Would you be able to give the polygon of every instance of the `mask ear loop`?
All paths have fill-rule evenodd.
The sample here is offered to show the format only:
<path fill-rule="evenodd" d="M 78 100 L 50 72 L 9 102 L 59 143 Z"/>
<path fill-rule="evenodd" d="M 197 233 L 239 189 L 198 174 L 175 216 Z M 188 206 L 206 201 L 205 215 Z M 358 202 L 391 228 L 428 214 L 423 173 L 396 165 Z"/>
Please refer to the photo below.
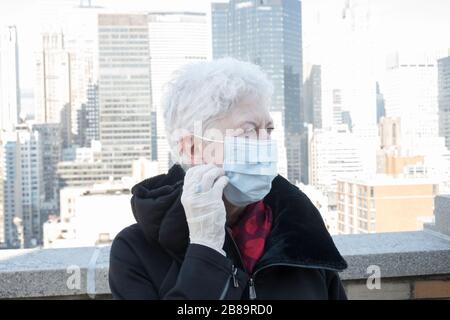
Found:
<path fill-rule="evenodd" d="M 205 141 L 212 142 L 220 143 L 224 144 L 224 159 L 223 164 L 225 164 L 225 151 L 226 153 L 225 146 L 225 141 L 223 140 L 217 140 L 204 137 L 196 134 L 192 134 L 192 136 L 196 137 Z"/>
<path fill-rule="evenodd" d="M 179 140 L 176 144 L 177 148 L 177 152 L 176 155 L 175 155 L 178 161 L 179 162 L 183 165 L 192 165 L 192 163 L 191 158 L 187 156 L 185 152 L 182 152 L 182 148 Z"/>
<path fill-rule="evenodd" d="M 224 140 L 217 140 L 204 137 L 199 135 L 193 134 L 192 135 L 194 136 L 201 139 L 206 141 L 213 142 L 224 143 Z"/>

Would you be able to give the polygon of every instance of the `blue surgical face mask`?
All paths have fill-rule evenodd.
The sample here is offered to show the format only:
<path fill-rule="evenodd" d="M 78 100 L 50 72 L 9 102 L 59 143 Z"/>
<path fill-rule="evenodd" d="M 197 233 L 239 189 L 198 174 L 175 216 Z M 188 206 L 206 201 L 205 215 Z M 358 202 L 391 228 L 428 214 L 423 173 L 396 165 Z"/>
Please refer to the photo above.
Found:
<path fill-rule="evenodd" d="M 224 195 L 229 202 L 237 206 L 244 206 L 261 200 L 270 192 L 272 181 L 277 174 L 277 150 L 276 141 L 272 140 L 268 140 L 250 139 L 242 137 L 226 137 L 224 143 L 224 162 L 223 167 L 225 174 L 230 180 L 224 190 Z"/>
<path fill-rule="evenodd" d="M 276 141 L 270 140 L 251 139 L 243 137 L 226 136 L 224 142 L 224 156 L 223 167 L 225 174 L 230 180 L 224 190 L 224 197 L 232 204 L 238 206 L 244 206 L 261 200 L 270 192 L 272 181 L 277 176 L 277 148 Z M 204 139 L 209 141 L 222 142 L 216 140 Z"/>

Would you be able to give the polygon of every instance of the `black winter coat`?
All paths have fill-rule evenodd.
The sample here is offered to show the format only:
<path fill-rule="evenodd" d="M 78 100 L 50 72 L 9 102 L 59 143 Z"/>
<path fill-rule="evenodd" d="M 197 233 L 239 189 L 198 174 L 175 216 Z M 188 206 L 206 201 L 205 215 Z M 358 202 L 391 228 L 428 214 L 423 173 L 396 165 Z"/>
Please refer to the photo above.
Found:
<path fill-rule="evenodd" d="M 346 268 L 347 264 L 336 248 L 317 209 L 303 192 L 279 175 L 273 181 L 270 193 L 264 198 L 264 202 L 272 208 L 273 216 L 272 228 L 266 242 L 263 255 L 256 265 L 252 275 L 247 274 L 243 268 L 238 249 L 227 227 L 224 249 L 227 254 L 226 257 L 213 249 L 202 245 L 189 243 L 189 232 L 183 207 L 180 200 L 185 172 L 179 165 L 173 165 L 168 173 L 147 179 L 133 187 L 131 200 L 132 210 L 137 222 L 121 231 L 113 241 L 110 257 L 109 283 L 113 298 L 118 299 L 311 299 L 346 299 L 346 295 L 337 272 Z"/>

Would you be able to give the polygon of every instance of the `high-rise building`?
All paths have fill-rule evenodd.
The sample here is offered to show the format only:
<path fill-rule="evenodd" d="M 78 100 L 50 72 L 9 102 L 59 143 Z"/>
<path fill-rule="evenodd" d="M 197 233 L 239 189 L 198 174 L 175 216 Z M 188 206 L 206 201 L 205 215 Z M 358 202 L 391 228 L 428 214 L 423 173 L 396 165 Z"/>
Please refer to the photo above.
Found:
<path fill-rule="evenodd" d="M 108 167 L 101 161 L 101 144 L 97 141 L 93 141 L 90 147 L 73 147 L 64 149 L 62 153 L 62 160 L 57 165 L 57 174 L 59 182 L 59 189 L 66 187 L 90 186 L 96 183 L 101 183 L 107 181 L 112 177 L 112 173 Z"/>
<path fill-rule="evenodd" d="M 87 90 L 89 83 L 96 83 L 98 79 L 98 47 L 97 24 L 97 14 L 105 9 L 90 3 L 82 3 L 78 6 L 73 6 L 62 14 L 55 15 L 56 11 L 43 10 L 41 18 L 50 23 L 42 24 L 41 43 L 35 56 L 36 78 L 34 92 L 35 106 L 32 102 L 24 104 L 24 114 L 31 114 L 30 105 L 35 109 L 34 114 L 38 123 L 60 123 L 61 109 L 65 108 L 64 113 L 67 131 L 66 135 L 69 139 L 68 143 L 71 144 L 78 134 L 78 112 L 87 100 Z"/>
<path fill-rule="evenodd" d="M 212 54 L 214 59 L 217 59 L 227 57 L 229 54 L 229 45 L 230 45 L 228 32 L 229 33 L 229 2 L 212 2 L 211 5 L 212 10 L 211 13 L 211 18 Z"/>
<path fill-rule="evenodd" d="M 310 145 L 314 130 L 312 124 L 304 122 L 304 131 L 301 137 L 301 184 L 310 184 L 310 172 L 309 168 L 310 154 L 309 156 L 310 149 Z"/>
<path fill-rule="evenodd" d="M 163 111 L 161 108 L 161 98 L 164 84 L 168 82 L 172 73 L 183 65 L 192 62 L 209 59 L 211 58 L 211 47 L 208 18 L 206 12 L 152 12 L 148 14 L 150 59 L 151 81 L 153 109 L 156 114 L 156 129 L 157 159 L 160 163 L 159 167 L 162 173 L 167 172 L 168 168 L 172 163 L 164 124 Z"/>
<path fill-rule="evenodd" d="M 360 145 L 356 138 L 348 129 L 344 124 L 331 130 L 318 129 L 314 130 L 310 143 L 310 148 L 309 153 L 310 157 L 309 161 L 310 165 L 310 183 L 319 188 L 326 189 L 326 191 L 334 192 L 336 187 L 337 177 L 341 175 L 359 175 L 363 170 L 363 165 L 360 152 Z"/>
<path fill-rule="evenodd" d="M 369 128 L 365 131 L 361 129 L 351 132 L 346 124 L 326 129 L 317 129 L 312 132 L 309 144 L 309 178 L 311 184 L 327 193 L 331 196 L 336 193 L 337 179 L 340 177 L 354 177 L 363 174 L 375 174 L 376 167 L 377 133 Z M 329 200 L 332 204 L 332 199 Z"/>
<path fill-rule="evenodd" d="M 71 58 L 69 52 L 65 49 L 64 36 L 62 32 L 47 32 L 42 34 L 42 49 L 36 55 L 36 69 L 35 98 L 36 106 L 35 115 L 38 123 L 60 123 L 61 119 L 61 112 L 65 106 L 70 109 L 71 103 L 71 83 L 70 79 L 71 73 Z"/>
<path fill-rule="evenodd" d="M 0 27 L 0 131 L 5 130 L 11 130 L 18 122 L 18 117 L 20 110 L 19 68 L 17 33 L 17 28 L 13 26 Z"/>
<path fill-rule="evenodd" d="M 31 128 L 39 133 L 39 147 L 41 151 L 42 177 L 41 183 L 43 196 L 41 200 L 40 208 L 42 221 L 46 221 L 49 215 L 57 215 L 59 212 L 59 186 L 57 174 L 57 165 L 61 158 L 62 145 L 61 128 L 59 124 L 49 123 L 47 124 L 34 124 Z"/>
<path fill-rule="evenodd" d="M 387 68 L 386 77 L 383 88 L 383 92 L 385 99 L 385 105 L 386 117 L 399 117 L 400 123 L 403 150 L 416 153 L 415 149 L 423 144 L 426 139 L 438 137 L 438 128 L 437 81 L 437 63 L 435 55 L 425 54 L 411 53 L 396 53 L 389 56 L 387 62 Z"/>
<path fill-rule="evenodd" d="M 70 53 L 71 67 L 71 98 L 72 102 L 71 107 L 71 132 L 74 136 L 78 136 L 82 131 L 78 128 L 78 113 L 82 106 L 87 103 L 90 84 L 98 82 L 98 46 L 97 23 L 97 17 L 98 13 L 102 12 L 103 8 L 90 3 L 82 3 L 77 7 L 73 7 L 67 15 L 63 28 L 65 36 L 65 48 Z"/>
<path fill-rule="evenodd" d="M 60 128 L 62 148 L 68 148 L 72 145 L 73 141 L 73 137 L 71 125 L 72 123 L 71 118 L 72 112 L 71 105 L 70 103 L 66 103 L 60 111 L 60 118 L 59 122 Z"/>
<path fill-rule="evenodd" d="M 147 14 L 98 14 L 99 55 L 99 74 L 100 138 L 102 149 L 102 159 L 110 168 L 114 178 L 129 176 L 131 172 L 132 161 L 141 158 L 151 159 L 151 143 L 152 139 L 151 112 L 152 101 L 151 95 L 148 22 Z"/>
<path fill-rule="evenodd" d="M 440 135 L 438 97 L 438 57 L 442 56 L 442 51 L 425 52 L 412 52 L 392 53 L 387 59 L 387 70 L 383 88 L 383 92 L 385 99 L 386 118 L 397 118 L 396 123 L 392 124 L 396 126 L 395 134 L 396 146 L 390 150 L 383 150 L 380 154 L 387 153 L 399 157 L 423 157 L 423 161 L 418 161 L 416 165 L 410 163 L 405 167 L 404 171 L 418 172 L 425 176 L 435 179 L 439 182 L 439 188 L 440 192 L 446 192 L 450 186 L 450 150 L 445 147 L 445 136 Z"/>
<path fill-rule="evenodd" d="M 99 114 L 98 91 L 98 85 L 93 83 L 89 83 L 87 90 L 87 102 L 82 104 L 81 109 L 78 110 L 77 115 L 78 124 L 77 145 L 84 147 L 90 147 L 93 140 L 99 140 Z"/>
<path fill-rule="evenodd" d="M 101 183 L 109 180 L 112 175 L 102 162 L 88 162 L 68 161 L 58 162 L 57 172 L 59 183 L 60 188 L 76 186 L 87 186 L 92 185 L 96 183 Z"/>
<path fill-rule="evenodd" d="M 322 104 L 321 65 L 312 65 L 310 69 L 309 74 L 304 83 L 303 89 L 304 91 L 304 118 L 305 122 L 312 124 L 314 129 L 322 129 Z"/>
<path fill-rule="evenodd" d="M 3 208 L 4 240 L 9 248 L 14 248 L 33 247 L 40 244 L 42 240 L 42 224 L 40 208 L 42 195 L 42 170 L 41 145 L 38 131 L 31 129 L 27 124 L 16 127 L 14 131 L 9 132 L 3 135 L 2 142 L 2 149 L 3 159 L 1 159 L 3 168 Z"/>
<path fill-rule="evenodd" d="M 436 182 L 430 179 L 413 177 L 397 178 L 385 175 L 378 175 L 366 178 L 339 178 L 337 184 L 338 233 L 342 234 L 411 231 L 423 229 L 423 224 L 432 221 L 433 215 L 433 200 L 438 191 L 438 186 Z"/>
<path fill-rule="evenodd" d="M 438 60 L 438 95 L 439 117 L 439 135 L 445 138 L 445 143 L 447 148 L 450 149 L 450 56 Z"/>
<path fill-rule="evenodd" d="M 301 180 L 301 136 L 304 129 L 301 109 L 302 101 L 301 88 L 303 79 L 302 72 L 302 40 L 301 17 L 301 2 L 297 0 L 230 0 L 228 5 L 212 3 L 212 14 L 213 58 L 228 56 L 257 64 L 266 72 L 274 85 L 274 92 L 272 104 L 272 111 L 281 111 L 283 115 L 283 124 L 285 132 L 285 143 L 287 155 L 288 179 L 294 182 Z"/>

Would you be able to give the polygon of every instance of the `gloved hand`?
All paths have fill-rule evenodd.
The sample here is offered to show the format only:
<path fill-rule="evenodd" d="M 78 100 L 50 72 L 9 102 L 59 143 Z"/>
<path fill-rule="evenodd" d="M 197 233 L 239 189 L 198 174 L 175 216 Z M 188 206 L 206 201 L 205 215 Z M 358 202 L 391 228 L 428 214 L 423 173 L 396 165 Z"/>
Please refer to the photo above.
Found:
<path fill-rule="evenodd" d="M 185 176 L 181 201 L 185 211 L 190 235 L 190 242 L 207 246 L 216 250 L 226 256 L 226 252 L 222 249 L 225 239 L 225 232 L 226 212 L 222 196 L 224 187 L 228 184 L 228 179 L 224 174 L 223 169 L 211 164 L 199 165 L 188 169 Z"/>

